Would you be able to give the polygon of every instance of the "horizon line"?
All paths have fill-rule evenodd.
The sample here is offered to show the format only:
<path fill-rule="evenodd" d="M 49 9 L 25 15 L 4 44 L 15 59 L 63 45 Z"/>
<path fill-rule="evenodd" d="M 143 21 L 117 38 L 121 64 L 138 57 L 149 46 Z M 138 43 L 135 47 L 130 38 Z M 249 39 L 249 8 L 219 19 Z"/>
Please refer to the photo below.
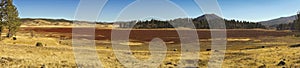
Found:
<path fill-rule="evenodd" d="M 147 21 L 145 20 L 138 20 L 124 21 L 98 21 L 100 20 L 90 21 L 78 20 L 67 18 L 62 18 L 56 17 L 58 18 L 52 17 L 18 17 L 21 19 L 48 19 L 59 20 L 59 19 L 71 21 L 77 21 L 92 22 L 100 22 L 107 23 L 120 22 L 124 22 L 139 21 Z M 280 18 L 289 17 L 294 16 L 296 15 L 292 15 L 277 17 L 275 17 L 272 19 L 260 21 L 254 21 L 242 20 L 234 19 L 230 19 L 216 15 L 219 17 L 227 20 L 231 20 L 244 21 L 253 22 L 257 23 L 261 22 L 268 21 Z M 195 19 L 195 18 L 203 16 L 204 15 L 208 15 L 206 14 L 202 14 L 202 15 L 195 17 L 189 17 L 183 18 L 185 17 L 180 17 L 172 19 L 160 20 L 161 21 L 168 21 L 176 19 L 187 19 L 185 18 Z M 151 20 L 154 19 L 155 20 L 159 20 L 157 19 L 151 18 L 153 19 L 149 19 Z"/>

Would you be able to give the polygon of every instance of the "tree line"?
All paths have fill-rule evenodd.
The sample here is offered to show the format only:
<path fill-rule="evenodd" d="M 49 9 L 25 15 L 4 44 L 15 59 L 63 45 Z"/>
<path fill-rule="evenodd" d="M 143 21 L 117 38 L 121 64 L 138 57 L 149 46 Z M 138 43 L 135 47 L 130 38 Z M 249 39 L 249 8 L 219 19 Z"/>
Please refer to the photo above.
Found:
<path fill-rule="evenodd" d="M 0 32 L 0 36 L 2 39 L 1 33 L 5 30 L 3 29 L 8 29 L 7 36 L 9 38 L 15 35 L 18 30 L 19 29 L 21 25 L 20 18 L 18 16 L 18 12 L 16 7 L 14 6 L 13 1 L 14 0 L 1 0 L 0 5 L 0 29 L 1 27 Z"/>
<path fill-rule="evenodd" d="M 134 28 L 138 28 L 136 29 L 142 28 L 146 28 L 150 29 L 155 28 L 173 28 L 173 27 L 169 22 L 165 21 L 161 21 L 152 19 L 153 20 L 148 21 L 150 20 L 144 21 L 139 21 L 132 27 Z"/>
<path fill-rule="evenodd" d="M 183 23 L 179 25 L 174 25 L 174 26 L 170 23 L 174 23 L 174 22 L 168 21 L 163 21 L 157 20 L 151 19 L 153 20 L 139 21 L 135 23 L 137 24 L 133 25 L 133 23 L 126 24 L 129 26 L 127 27 L 133 26 L 133 28 L 140 29 L 147 29 L 164 28 L 169 28 L 180 27 L 184 27 L 184 23 L 187 23 L 185 22 L 176 22 L 177 23 Z M 252 29 L 259 28 L 264 29 L 267 28 L 263 25 L 259 23 L 245 21 L 231 20 L 226 20 L 224 19 L 226 26 L 227 29 Z M 210 29 L 209 26 L 209 25 L 208 21 L 204 20 L 199 20 L 201 21 L 194 19 L 192 19 L 192 23 L 193 23 L 196 29 Z"/>

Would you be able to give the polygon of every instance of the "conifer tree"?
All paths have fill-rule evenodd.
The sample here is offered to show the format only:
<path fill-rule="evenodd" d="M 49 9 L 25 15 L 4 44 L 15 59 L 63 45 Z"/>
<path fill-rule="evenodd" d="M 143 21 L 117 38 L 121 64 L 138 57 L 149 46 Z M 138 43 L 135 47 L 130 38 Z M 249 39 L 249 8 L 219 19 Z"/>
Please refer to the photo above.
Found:
<path fill-rule="evenodd" d="M 4 3 L 4 5 L 2 9 L 4 10 L 4 15 L 3 15 L 4 17 L 3 18 L 6 24 L 5 25 L 8 30 L 7 37 L 11 37 L 16 34 L 16 33 L 20 27 L 21 25 L 20 18 L 19 20 L 17 8 L 13 5 L 13 0 L 5 0 Z"/>
<path fill-rule="evenodd" d="M 300 12 L 298 12 L 297 17 L 297 19 L 295 21 L 295 26 L 294 24 L 295 28 L 295 31 L 299 32 L 300 30 L 300 18 L 299 20 L 300 16 Z"/>
<path fill-rule="evenodd" d="M 2 34 L 5 27 L 6 22 L 2 19 L 4 19 L 5 10 L 4 12 L 4 6 L 6 1 L 5 0 L 1 0 L 0 5 L 0 40 L 2 40 Z"/>

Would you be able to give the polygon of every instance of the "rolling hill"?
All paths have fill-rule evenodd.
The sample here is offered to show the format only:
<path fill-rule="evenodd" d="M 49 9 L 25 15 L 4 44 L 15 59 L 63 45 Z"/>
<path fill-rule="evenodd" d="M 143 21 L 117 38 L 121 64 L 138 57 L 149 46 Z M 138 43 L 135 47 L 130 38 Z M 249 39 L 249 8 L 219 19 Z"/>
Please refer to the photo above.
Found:
<path fill-rule="evenodd" d="M 294 16 L 284 17 L 279 18 L 266 21 L 258 22 L 265 26 L 272 26 L 276 25 L 283 24 L 293 23 L 294 19 L 295 21 L 297 17 L 296 15 L 292 15 Z"/>

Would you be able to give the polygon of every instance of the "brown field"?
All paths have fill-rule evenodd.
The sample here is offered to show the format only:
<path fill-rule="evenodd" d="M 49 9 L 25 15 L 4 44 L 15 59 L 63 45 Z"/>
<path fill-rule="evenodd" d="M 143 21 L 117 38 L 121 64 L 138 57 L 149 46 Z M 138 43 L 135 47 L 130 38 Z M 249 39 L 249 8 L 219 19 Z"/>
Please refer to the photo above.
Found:
<path fill-rule="evenodd" d="M 72 68 L 76 67 L 75 59 L 73 49 L 71 44 L 72 38 L 72 28 L 60 28 L 58 27 L 54 28 L 46 27 L 48 28 L 38 27 L 23 27 L 17 35 L 18 40 L 5 39 L 1 41 L 0 52 L 0 67 L 35 68 L 43 67 L 52 68 Z M 227 68 L 257 68 L 264 65 L 268 68 L 272 68 L 293 67 L 299 65 L 299 57 L 300 48 L 294 47 L 288 47 L 295 44 L 300 44 L 300 39 L 293 36 L 294 32 L 284 31 L 267 30 L 259 29 L 236 29 L 234 30 L 227 30 L 227 46 L 226 55 L 222 67 Z M 177 32 L 171 29 L 151 29 L 147 30 L 143 29 L 136 29 L 131 31 L 130 38 L 131 39 L 130 44 L 131 49 L 137 59 L 144 60 L 148 58 L 151 55 L 148 48 L 149 41 L 150 41 L 154 38 L 160 38 L 167 42 L 168 51 L 166 57 L 163 61 L 159 67 L 162 68 L 176 67 L 179 63 L 178 61 L 180 56 L 180 43 Z M 95 33 L 96 35 L 95 39 L 96 39 L 97 50 L 98 56 L 102 63 L 105 68 L 124 68 L 124 65 L 120 64 L 115 56 L 110 42 L 111 34 L 111 29 L 103 29 L 97 28 Z M 210 49 L 211 44 L 210 37 L 210 30 L 197 30 L 200 41 L 201 47 L 200 58 L 198 63 L 199 67 L 207 67 L 211 51 L 206 51 L 206 49 Z M 36 47 L 35 44 L 37 42 L 41 42 L 48 46 L 40 47 Z M 277 66 L 278 62 L 284 59 L 285 61 L 286 65 Z M 83 32 L 78 34 L 84 35 L 87 33 L 83 31 L 91 28 L 80 28 Z M 34 34 L 34 37 L 29 37 L 32 30 Z M 80 38 L 87 38 L 87 36 L 83 36 Z M 117 31 L 127 31 L 122 29 Z"/>
<path fill-rule="evenodd" d="M 168 41 L 178 41 L 179 39 L 177 31 L 172 29 L 168 30 L 164 30 L 158 29 L 157 30 L 153 29 L 148 30 L 140 29 L 132 29 L 130 35 L 130 39 L 132 39 L 142 41 L 150 41 L 154 38 L 160 38 L 167 42 Z M 292 32 L 282 31 L 269 30 L 255 29 L 236 29 L 226 30 L 227 34 L 227 37 L 230 38 L 256 38 L 269 36 L 278 37 L 286 36 L 294 34 Z M 42 33 L 40 34 L 47 33 L 57 33 L 63 35 L 61 36 L 71 37 L 72 35 L 72 28 L 22 28 L 23 30 L 21 31 L 30 31 L 32 30 L 38 33 Z M 112 29 L 96 29 L 95 32 L 96 37 L 94 38 L 97 40 L 109 40 L 111 39 L 111 35 Z M 211 35 L 210 30 L 197 30 L 198 35 L 199 39 L 210 39 L 211 37 Z M 76 29 L 83 32 L 79 33 L 81 35 L 85 35 L 85 30 L 89 30 L 92 28 L 78 28 Z M 117 30 L 120 31 L 130 31 L 128 30 Z M 99 36 L 100 35 L 102 36 Z"/>

